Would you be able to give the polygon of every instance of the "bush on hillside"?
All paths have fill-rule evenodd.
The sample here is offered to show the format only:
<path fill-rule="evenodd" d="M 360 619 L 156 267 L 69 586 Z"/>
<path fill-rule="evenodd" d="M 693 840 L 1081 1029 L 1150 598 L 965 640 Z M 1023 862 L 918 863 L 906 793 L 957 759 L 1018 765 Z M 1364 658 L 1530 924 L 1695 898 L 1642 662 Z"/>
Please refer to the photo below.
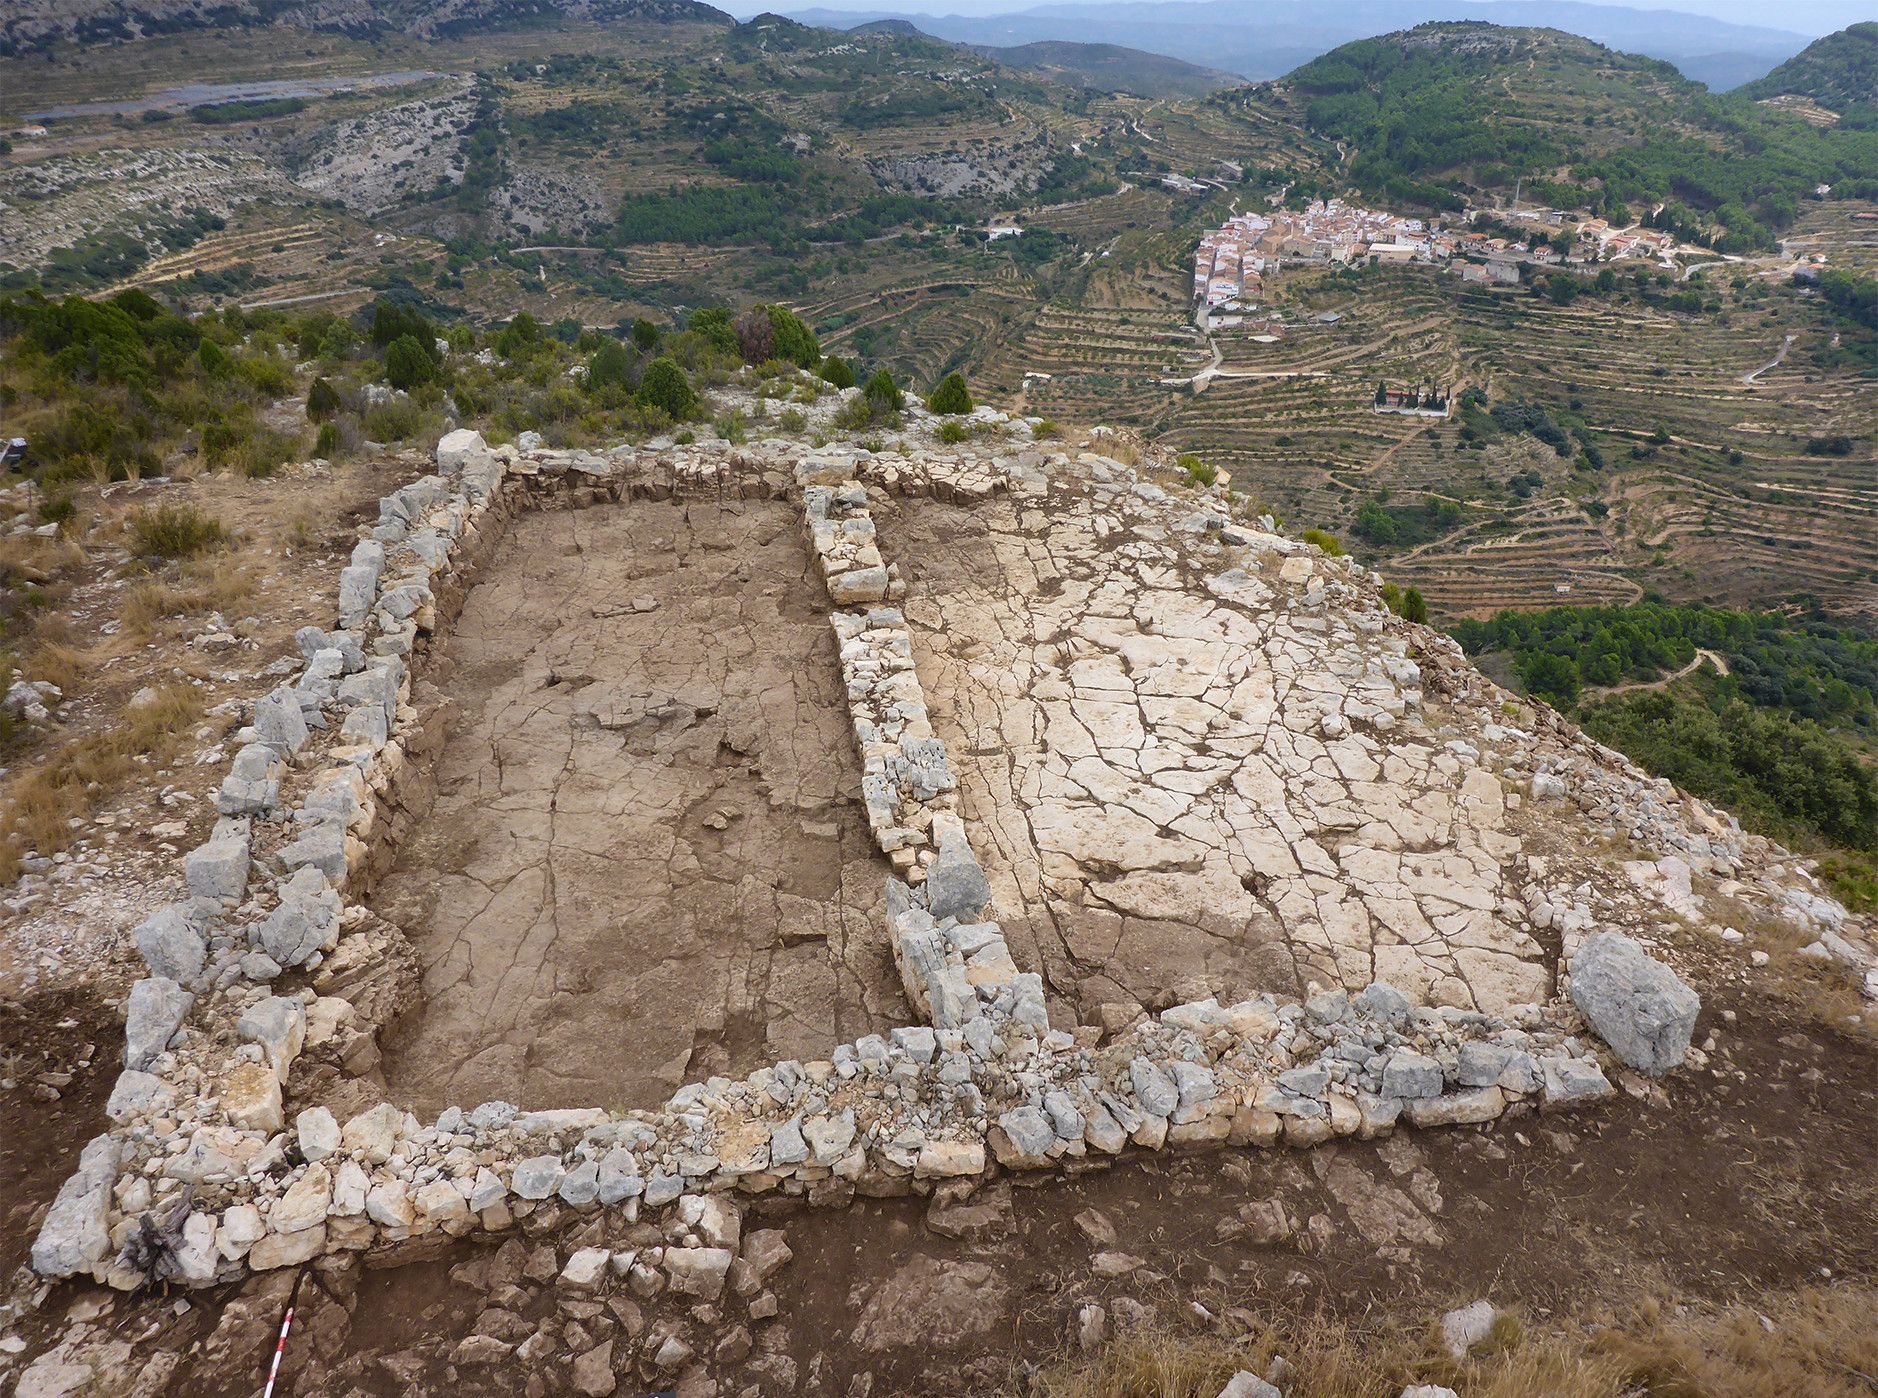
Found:
<path fill-rule="evenodd" d="M 436 373 L 436 366 L 425 346 L 414 337 L 407 335 L 396 339 L 386 350 L 386 378 L 392 387 L 407 391 L 432 380 Z"/>
<path fill-rule="evenodd" d="M 212 377 L 219 378 L 228 376 L 233 370 L 233 362 L 227 352 L 218 343 L 204 338 L 200 343 L 197 356 L 203 370 Z"/>
<path fill-rule="evenodd" d="M 698 407 L 698 401 L 682 369 L 670 358 L 660 357 L 648 364 L 642 377 L 637 397 L 642 406 L 658 408 L 675 421 L 684 421 L 694 416 Z"/>
<path fill-rule="evenodd" d="M 824 360 L 819 371 L 822 379 L 838 389 L 844 389 L 854 387 L 857 381 L 853 368 L 845 359 L 831 355 Z"/>
<path fill-rule="evenodd" d="M 129 525 L 134 550 L 139 556 L 178 559 L 190 557 L 224 546 L 231 536 L 219 521 L 188 504 L 163 504 L 151 510 L 136 511 L 130 516 Z"/>
<path fill-rule="evenodd" d="M 417 340 L 428 349 L 433 346 L 437 337 L 436 328 L 419 310 L 381 299 L 373 304 L 371 315 L 370 338 L 373 344 L 381 349 L 387 348 L 397 340 L 408 336 Z"/>
<path fill-rule="evenodd" d="M 887 369 L 882 368 L 875 371 L 867 381 L 863 389 L 863 396 L 873 410 L 881 416 L 904 409 L 904 395 Z"/>
<path fill-rule="evenodd" d="M 309 420 L 321 421 L 329 418 L 341 408 L 341 402 L 337 391 L 325 376 L 315 377 L 309 388 L 306 403 L 306 414 Z"/>
<path fill-rule="evenodd" d="M 963 375 L 955 371 L 946 375 L 928 399 L 927 406 L 932 413 L 944 415 L 957 415 L 973 412 L 974 404 Z"/>
<path fill-rule="evenodd" d="M 588 364 L 587 387 L 592 392 L 611 386 L 629 386 L 632 366 L 632 360 L 624 346 L 615 341 L 609 341 L 595 351 Z"/>
<path fill-rule="evenodd" d="M 741 348 L 733 316 L 727 308 L 711 307 L 694 312 L 687 322 L 687 329 L 701 337 L 713 347 L 729 353 L 740 354 Z"/>

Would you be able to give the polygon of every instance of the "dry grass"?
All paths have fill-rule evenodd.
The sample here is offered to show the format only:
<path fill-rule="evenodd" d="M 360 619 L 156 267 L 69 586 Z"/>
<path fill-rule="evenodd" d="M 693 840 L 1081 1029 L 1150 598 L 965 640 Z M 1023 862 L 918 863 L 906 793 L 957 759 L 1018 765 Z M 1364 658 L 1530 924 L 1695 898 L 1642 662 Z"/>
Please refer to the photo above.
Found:
<path fill-rule="evenodd" d="M 1746 934 L 1746 946 L 1768 952 L 1769 964 L 1753 972 L 1755 988 L 1816 1023 L 1867 1042 L 1878 1042 L 1878 1014 L 1862 996 L 1859 976 L 1845 964 L 1801 953 L 1801 948 L 1814 942 L 1817 935 L 1748 905 L 1720 900 L 1721 923 Z"/>
<path fill-rule="evenodd" d="M 124 629 L 138 638 L 148 638 L 163 620 L 181 616 L 231 610 L 253 592 L 253 581 L 245 567 L 220 558 L 186 562 L 174 576 L 149 578 L 126 589 L 120 603 L 120 616 Z"/>
<path fill-rule="evenodd" d="M 199 720 L 204 704 L 194 687 L 178 681 L 158 689 L 155 700 L 125 710 L 119 719 L 56 749 L 44 761 L 20 774 L 0 802 L 0 883 L 11 883 L 20 873 L 20 861 L 29 851 L 48 856 L 70 846 L 76 834 L 71 822 L 86 818 L 137 769 L 139 756 L 163 762 L 175 754 L 188 730 Z"/>
<path fill-rule="evenodd" d="M 154 509 L 133 511 L 126 522 L 130 541 L 135 552 L 142 556 L 169 559 L 187 559 L 226 547 L 232 540 L 230 533 L 215 517 L 205 514 L 193 505 L 164 503 Z"/>
<path fill-rule="evenodd" d="M 1322 1319 L 1273 1326 L 1240 1339 L 1160 1334 L 1119 1338 L 1094 1360 L 1063 1363 L 1031 1378 L 1027 1391 L 1047 1398 L 1213 1398 L 1236 1371 L 1264 1372 L 1279 1353 L 1296 1369 L 1286 1388 L 1288 1398 L 1386 1398 L 1413 1383 L 1449 1385 L 1463 1398 L 1869 1398 L 1878 1393 L 1878 1290 L 1848 1285 L 1709 1312 L 1648 1301 L 1619 1325 L 1534 1334 L 1507 1318 L 1482 1349 L 1458 1364 L 1442 1350 L 1432 1328 L 1359 1330 Z"/>
<path fill-rule="evenodd" d="M 13 586 L 24 584 L 44 585 L 79 567 L 89 559 L 85 550 L 63 533 L 50 539 L 30 535 L 0 539 L 0 585 Z"/>

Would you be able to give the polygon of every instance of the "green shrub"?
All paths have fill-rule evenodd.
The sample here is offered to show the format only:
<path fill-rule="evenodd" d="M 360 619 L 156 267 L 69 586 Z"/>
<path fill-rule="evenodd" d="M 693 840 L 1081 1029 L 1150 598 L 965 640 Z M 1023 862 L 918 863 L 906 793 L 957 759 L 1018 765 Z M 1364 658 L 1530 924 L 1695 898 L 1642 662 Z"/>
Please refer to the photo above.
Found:
<path fill-rule="evenodd" d="M 362 420 L 362 429 L 368 439 L 382 443 L 403 442 L 417 437 L 424 425 L 425 411 L 414 401 L 408 398 L 399 399 L 395 398 L 367 410 Z"/>
<path fill-rule="evenodd" d="M 748 440 L 743 419 L 738 413 L 718 417 L 713 424 L 715 432 L 720 439 L 733 444 L 741 444 Z"/>
<path fill-rule="evenodd" d="M 949 420 L 940 424 L 938 431 L 939 440 L 949 444 L 963 443 L 971 436 L 968 429 L 964 424 Z"/>
<path fill-rule="evenodd" d="M 1048 419 L 1044 419 L 1037 422 L 1032 428 L 1033 440 L 1048 440 L 1059 439 L 1063 435 L 1061 427 L 1053 421 Z"/>
<path fill-rule="evenodd" d="M 1336 537 L 1320 529 L 1309 528 L 1304 531 L 1302 538 L 1304 542 L 1315 546 L 1328 556 L 1341 558 L 1346 552 Z"/>
<path fill-rule="evenodd" d="M 946 375 L 927 400 L 927 408 L 935 414 L 954 415 L 970 413 L 975 406 L 963 375 L 955 371 Z"/>
<path fill-rule="evenodd" d="M 1202 487 L 1210 487 L 1216 483 L 1218 476 L 1218 468 L 1204 461 L 1197 455 L 1190 453 L 1184 453 L 1177 458 L 1177 465 L 1187 476 L 1192 484 Z"/>
<path fill-rule="evenodd" d="M 291 371 L 282 363 L 271 355 L 249 355 L 234 361 L 238 377 L 257 393 L 274 399 L 290 394 L 295 384 Z"/>
<path fill-rule="evenodd" d="M 342 406 L 337 390 L 325 376 L 315 377 L 309 388 L 306 406 L 306 416 L 313 421 L 324 421 L 331 418 Z"/>
<path fill-rule="evenodd" d="M 649 353 L 656 348 L 661 337 L 660 328 L 653 322 L 643 317 L 635 319 L 631 328 L 631 338 L 634 345 L 641 353 Z"/>
<path fill-rule="evenodd" d="M 855 373 L 848 361 L 837 356 L 827 356 L 819 369 L 821 379 L 838 389 L 844 389 L 854 387 L 857 381 Z"/>
<path fill-rule="evenodd" d="M 772 333 L 772 353 L 774 357 L 786 360 L 805 368 L 814 368 L 822 359 L 819 343 L 812 329 L 788 307 L 777 304 L 770 304 L 758 308 L 768 316 Z"/>
<path fill-rule="evenodd" d="M 37 515 L 42 523 L 63 525 L 75 518 L 77 511 L 76 502 L 69 492 L 57 491 L 46 494 L 42 499 L 38 508 Z"/>
<path fill-rule="evenodd" d="M 352 327 L 342 320 L 335 320 L 319 340 L 318 357 L 330 361 L 337 361 L 345 358 L 358 339 Z"/>
<path fill-rule="evenodd" d="M 875 371 L 869 378 L 863 388 L 863 396 L 873 412 L 880 416 L 900 411 L 904 406 L 904 395 L 887 369 L 882 368 Z"/>
<path fill-rule="evenodd" d="M 687 322 L 687 329 L 699 336 L 713 348 L 732 354 L 741 354 L 741 348 L 731 311 L 722 307 L 710 307 L 694 312 Z"/>
<path fill-rule="evenodd" d="M 331 460 L 338 455 L 341 440 L 338 425 L 329 421 L 322 424 L 318 432 L 314 455 Z"/>
<path fill-rule="evenodd" d="M 669 357 L 658 357 L 646 366 L 638 392 L 638 400 L 642 406 L 655 407 L 666 413 L 673 421 L 684 421 L 694 416 L 698 408 L 698 401 L 682 369 Z"/>
<path fill-rule="evenodd" d="M 233 361 L 224 349 L 213 340 L 203 339 L 198 348 L 198 360 L 205 373 L 214 378 L 222 378 L 227 376 L 233 371 Z"/>
<path fill-rule="evenodd" d="M 130 515 L 129 526 L 134 549 L 140 556 L 179 559 L 195 556 L 225 546 L 230 540 L 230 534 L 219 521 L 188 504 L 163 504 L 152 510 L 139 510 Z"/>
<path fill-rule="evenodd" d="M 624 346 L 614 341 L 608 341 L 595 352 L 588 364 L 587 387 L 591 392 L 610 386 L 624 386 L 629 384 L 632 366 L 631 359 Z"/>
<path fill-rule="evenodd" d="M 497 335 L 494 348 L 506 359 L 519 359 L 528 357 L 544 343 L 544 334 L 538 322 L 528 312 L 519 312 Z"/>
<path fill-rule="evenodd" d="M 790 408 L 783 411 L 778 418 L 778 426 L 785 434 L 800 434 L 806 429 L 807 423 L 806 415 L 800 409 Z"/>
<path fill-rule="evenodd" d="M 372 344 L 383 350 L 398 340 L 407 337 L 415 339 L 430 353 L 434 353 L 436 329 L 419 310 L 380 299 L 373 304 L 370 334 Z"/>
<path fill-rule="evenodd" d="M 415 337 L 405 335 L 392 342 L 386 351 L 386 377 L 392 387 L 407 391 L 432 380 L 436 373 L 436 366 L 431 355 Z"/>

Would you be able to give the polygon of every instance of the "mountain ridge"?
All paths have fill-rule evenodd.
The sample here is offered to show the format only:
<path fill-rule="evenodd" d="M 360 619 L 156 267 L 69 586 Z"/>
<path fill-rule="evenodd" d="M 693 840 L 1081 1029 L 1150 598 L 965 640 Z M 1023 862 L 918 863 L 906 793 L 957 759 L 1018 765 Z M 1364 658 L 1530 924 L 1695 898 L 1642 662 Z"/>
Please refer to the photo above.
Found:
<path fill-rule="evenodd" d="M 537 22 L 546 14 L 596 22 L 705 23 L 727 27 L 735 23 L 731 15 L 699 0 L 312 0 L 301 5 L 273 0 L 67 0 L 25 0 L 0 22 L 0 58 L 67 44 L 91 45 L 188 30 L 283 27 L 335 33 L 361 39 L 399 32 L 420 38 L 453 38 L 482 29 Z"/>
<path fill-rule="evenodd" d="M 1861 22 L 1819 39 L 1769 73 L 1744 87 L 1744 94 L 1759 99 L 1788 95 L 1804 96 L 1834 109 L 1850 106 L 1878 106 L 1878 22 Z"/>
<path fill-rule="evenodd" d="M 1619 48 L 1678 63 L 1685 74 L 1719 91 L 1759 76 L 1804 48 L 1808 35 L 1780 29 L 1728 23 L 1693 14 L 1556 0 L 1425 0 L 1408 9 L 1374 0 L 1359 0 L 1334 10 L 1289 0 L 1250 11 L 1230 0 L 1180 0 L 1156 4 L 1114 0 L 1110 3 L 1057 3 L 1001 15 L 977 16 L 880 9 L 850 13 L 826 8 L 791 11 L 792 18 L 842 30 L 882 18 L 904 18 L 928 34 L 951 42 L 1009 47 L 1053 39 L 1111 43 L 1235 72 L 1253 81 L 1277 77 L 1345 42 L 1432 21 L 1478 19 L 1505 26 L 1559 28 Z"/>

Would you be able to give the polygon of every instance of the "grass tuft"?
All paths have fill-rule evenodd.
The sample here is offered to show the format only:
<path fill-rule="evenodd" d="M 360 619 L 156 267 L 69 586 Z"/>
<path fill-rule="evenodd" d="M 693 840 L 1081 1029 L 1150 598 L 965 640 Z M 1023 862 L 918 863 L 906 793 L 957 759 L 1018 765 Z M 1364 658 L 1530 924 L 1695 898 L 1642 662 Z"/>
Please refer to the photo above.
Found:
<path fill-rule="evenodd" d="M 220 521 L 189 504 L 163 504 L 152 510 L 132 512 L 128 524 L 134 550 L 141 556 L 175 560 L 190 558 L 227 546 L 233 538 Z"/>

